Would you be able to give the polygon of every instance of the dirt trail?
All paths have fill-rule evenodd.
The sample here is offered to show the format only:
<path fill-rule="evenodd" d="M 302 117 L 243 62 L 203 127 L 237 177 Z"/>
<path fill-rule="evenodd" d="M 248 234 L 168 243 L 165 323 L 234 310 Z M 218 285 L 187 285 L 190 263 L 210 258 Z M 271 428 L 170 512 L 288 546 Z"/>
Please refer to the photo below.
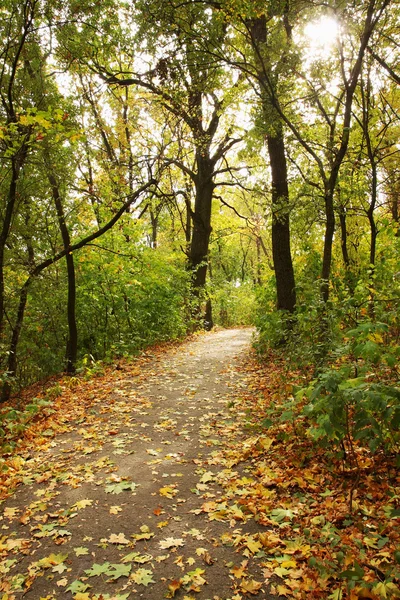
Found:
<path fill-rule="evenodd" d="M 24 597 L 28 600 L 132 598 L 159 600 L 165 597 L 205 600 L 238 599 L 259 591 L 253 577 L 261 581 L 258 561 L 253 558 L 254 549 L 239 553 L 232 540 L 257 531 L 257 524 L 233 513 L 230 522 L 218 517 L 214 503 L 223 493 L 214 476 L 233 477 L 229 464 L 224 470 L 216 459 L 235 420 L 234 399 L 247 384 L 238 366 L 250 347 L 252 329 L 222 330 L 200 336 L 149 361 L 140 373 L 133 362 L 97 394 L 85 418 L 68 432 L 56 436 L 47 450 L 32 454 L 25 482 L 0 510 L 0 573 L 2 600 Z M 268 597 L 261 587 L 260 596 Z"/>

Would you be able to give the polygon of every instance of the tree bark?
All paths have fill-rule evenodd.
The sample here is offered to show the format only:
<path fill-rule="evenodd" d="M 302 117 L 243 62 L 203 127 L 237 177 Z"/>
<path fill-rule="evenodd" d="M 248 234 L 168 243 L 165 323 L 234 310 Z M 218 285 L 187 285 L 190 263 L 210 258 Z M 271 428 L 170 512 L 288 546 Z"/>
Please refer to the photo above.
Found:
<path fill-rule="evenodd" d="M 214 164 L 208 156 L 203 156 L 199 149 L 196 153 L 197 170 L 195 181 L 195 203 L 193 215 L 193 222 L 192 235 L 189 252 L 189 267 L 192 273 L 192 282 L 195 295 L 199 297 L 200 293 L 206 282 L 208 254 L 210 235 L 212 230 L 211 223 L 211 219 L 212 201 L 214 189 L 213 175 L 214 171 Z"/>
<path fill-rule="evenodd" d="M 24 141 L 19 152 L 11 158 L 11 177 L 3 223 L 0 234 L 0 339 L 2 338 L 4 327 L 5 293 L 4 274 L 5 248 L 9 235 L 17 197 L 17 184 L 20 176 L 21 170 L 25 162 L 27 155 L 27 146 Z"/>
<path fill-rule="evenodd" d="M 75 374 L 78 348 L 78 334 L 76 318 L 76 281 L 73 255 L 71 251 L 71 241 L 70 236 L 66 222 L 58 183 L 55 176 L 48 167 L 47 175 L 52 191 L 53 198 L 56 209 L 59 226 L 65 252 L 67 271 L 68 288 L 67 305 L 68 337 L 66 347 L 66 372 L 69 374 Z"/>
<path fill-rule="evenodd" d="M 273 136 L 269 135 L 267 140 L 272 179 L 272 249 L 277 291 L 277 310 L 286 310 L 291 313 L 295 312 L 296 302 L 295 279 L 293 265 L 291 256 L 290 235 L 289 196 L 286 159 L 283 134 L 281 130 L 278 135 Z"/>
<path fill-rule="evenodd" d="M 251 37 L 257 67 L 259 87 L 260 87 L 265 126 L 267 133 L 267 144 L 270 163 L 272 182 L 272 249 L 276 283 L 277 309 L 294 313 L 296 304 L 295 278 L 291 254 L 290 237 L 289 192 L 288 184 L 287 165 L 283 133 L 283 126 L 279 114 L 274 108 L 277 82 L 273 83 L 273 76 L 269 71 L 264 55 L 267 38 L 267 22 L 265 14 L 257 18 L 247 21 Z"/>

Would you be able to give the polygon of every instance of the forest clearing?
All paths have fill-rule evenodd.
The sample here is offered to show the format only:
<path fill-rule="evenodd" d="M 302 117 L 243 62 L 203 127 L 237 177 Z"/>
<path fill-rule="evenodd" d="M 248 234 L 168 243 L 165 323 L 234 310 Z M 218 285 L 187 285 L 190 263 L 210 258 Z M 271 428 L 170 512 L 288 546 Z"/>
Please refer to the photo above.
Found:
<path fill-rule="evenodd" d="M 397 0 L 1 0 L 0 15 L 0 599 L 58 600 L 161 599 L 237 600 L 248 597 L 393 600 L 400 597 L 399 497 L 400 393 L 400 4 Z"/>

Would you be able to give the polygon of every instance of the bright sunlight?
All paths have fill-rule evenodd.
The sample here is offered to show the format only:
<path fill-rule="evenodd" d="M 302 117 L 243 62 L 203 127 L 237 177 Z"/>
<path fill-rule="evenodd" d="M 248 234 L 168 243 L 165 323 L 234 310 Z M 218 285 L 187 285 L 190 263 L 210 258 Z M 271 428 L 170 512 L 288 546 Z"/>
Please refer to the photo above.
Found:
<path fill-rule="evenodd" d="M 337 39 L 339 31 L 339 24 L 333 17 L 325 16 L 319 19 L 319 20 L 311 22 L 304 28 L 304 33 L 307 38 L 311 50 L 321 55 L 329 54 L 333 45 L 334 45 Z"/>

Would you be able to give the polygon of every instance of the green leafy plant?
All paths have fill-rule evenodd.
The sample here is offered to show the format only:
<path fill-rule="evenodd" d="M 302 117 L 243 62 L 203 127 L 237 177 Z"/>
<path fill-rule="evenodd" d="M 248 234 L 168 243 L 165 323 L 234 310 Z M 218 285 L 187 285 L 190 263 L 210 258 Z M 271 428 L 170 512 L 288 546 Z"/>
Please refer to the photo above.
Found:
<path fill-rule="evenodd" d="M 398 355 L 399 347 L 385 345 L 384 335 L 388 329 L 385 324 L 366 321 L 346 334 L 347 341 L 341 349 L 339 363 L 323 370 L 307 389 L 297 392 L 297 400 L 302 402 L 307 399 L 301 413 L 308 418 L 309 425 L 308 432 L 313 439 L 326 446 L 332 443 L 338 445 L 355 459 L 354 442 L 365 445 L 372 453 L 380 449 L 390 452 L 398 451 L 400 440 L 400 388 L 391 382 L 377 380 L 372 369 L 383 362 L 390 366 Z"/>

